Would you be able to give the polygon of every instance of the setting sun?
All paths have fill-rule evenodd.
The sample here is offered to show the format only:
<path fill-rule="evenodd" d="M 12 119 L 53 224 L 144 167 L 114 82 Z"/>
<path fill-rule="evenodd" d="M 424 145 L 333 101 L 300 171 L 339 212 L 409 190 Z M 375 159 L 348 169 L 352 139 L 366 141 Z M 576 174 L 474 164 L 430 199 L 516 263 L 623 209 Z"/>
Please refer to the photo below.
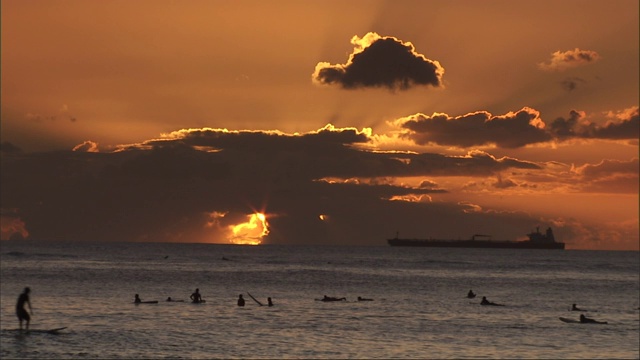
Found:
<path fill-rule="evenodd" d="M 232 234 L 231 238 L 229 239 L 231 243 L 241 245 L 260 245 L 262 242 L 262 238 L 269 234 L 268 223 L 266 217 L 263 213 L 255 213 L 248 216 L 247 221 L 239 224 L 228 226 L 231 230 Z"/>

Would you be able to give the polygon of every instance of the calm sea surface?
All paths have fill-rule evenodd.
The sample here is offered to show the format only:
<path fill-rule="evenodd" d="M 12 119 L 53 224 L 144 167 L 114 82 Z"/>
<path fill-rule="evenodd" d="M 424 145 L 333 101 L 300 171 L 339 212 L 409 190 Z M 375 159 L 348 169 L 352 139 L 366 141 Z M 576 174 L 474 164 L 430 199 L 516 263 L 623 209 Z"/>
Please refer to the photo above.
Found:
<path fill-rule="evenodd" d="M 275 358 L 329 359 L 360 358 L 436 359 L 441 358 L 601 358 L 638 359 L 640 355 L 640 256 L 638 252 L 370 247 L 239 246 L 194 244 L 1 242 L 0 247 L 0 358 Z M 31 328 L 38 329 L 69 327 L 57 335 L 39 333 L 19 334 L 15 308 L 16 299 L 24 287 L 29 285 L 34 313 Z M 558 316 L 578 318 L 579 312 L 567 311 L 572 303 L 589 310 L 585 315 L 609 323 L 605 325 L 570 324 L 559 321 Z M 185 300 L 198 287 L 207 303 L 165 302 L 166 297 Z M 347 297 L 347 301 L 327 303 L 315 301 L 323 296 Z M 507 306 L 495 307 L 478 305 L 482 296 Z M 159 300 L 157 304 L 133 305 L 136 292 L 144 300 Z M 276 306 L 260 306 L 247 295 L 251 294 L 264 304 L 270 296 Z M 245 308 L 235 305 L 240 293 L 247 299 Z M 475 300 L 465 298 L 470 288 L 479 295 Z M 375 301 L 357 302 L 358 295 Z"/>

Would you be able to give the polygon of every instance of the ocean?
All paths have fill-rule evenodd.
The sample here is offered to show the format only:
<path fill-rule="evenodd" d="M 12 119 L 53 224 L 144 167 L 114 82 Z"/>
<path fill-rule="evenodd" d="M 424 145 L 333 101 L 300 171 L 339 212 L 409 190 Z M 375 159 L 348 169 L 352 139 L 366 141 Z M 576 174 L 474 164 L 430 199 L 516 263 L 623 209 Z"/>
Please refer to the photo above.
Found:
<path fill-rule="evenodd" d="M 0 358 L 83 359 L 416 359 L 518 359 L 636 359 L 640 358 L 640 253 L 603 251 L 413 248 L 379 246 L 370 247 L 330 246 L 246 246 L 203 244 L 55 242 L 7 241 L 0 242 Z M 66 328 L 57 335 L 45 333 L 20 333 L 14 303 L 25 286 L 30 286 L 33 309 L 32 329 Z M 581 312 L 568 311 L 572 303 L 590 311 L 581 313 L 609 324 L 575 324 L 560 322 L 559 317 L 577 318 Z M 197 287 L 206 302 L 194 305 L 187 299 Z M 480 306 L 482 295 L 504 307 Z M 156 304 L 133 304 L 134 294 L 139 294 L 143 301 L 158 300 Z M 325 295 L 347 299 L 335 302 L 317 301 Z M 247 302 L 243 308 L 235 304 L 241 293 Z M 249 294 L 265 305 L 270 296 L 275 306 L 260 306 Z M 465 297 L 470 288 L 479 296 L 471 300 Z M 167 297 L 186 302 L 166 302 Z M 359 296 L 373 301 L 357 301 Z"/>

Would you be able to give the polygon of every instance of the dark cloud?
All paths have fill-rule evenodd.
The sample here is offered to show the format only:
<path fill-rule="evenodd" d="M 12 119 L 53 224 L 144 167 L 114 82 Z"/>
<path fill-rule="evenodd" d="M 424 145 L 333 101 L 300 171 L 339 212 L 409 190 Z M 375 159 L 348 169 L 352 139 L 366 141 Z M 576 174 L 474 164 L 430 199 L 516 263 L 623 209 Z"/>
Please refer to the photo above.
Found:
<path fill-rule="evenodd" d="M 20 154 L 2 153 L 1 196 L 2 209 L 12 209 L 13 224 L 22 224 L 29 238 L 72 240 L 227 242 L 223 231 L 257 210 L 270 214 L 271 232 L 265 241 L 272 243 L 320 243 L 381 244 L 398 230 L 415 231 L 424 227 L 424 219 L 433 216 L 449 219 L 440 221 L 436 228 L 451 228 L 451 221 L 462 212 L 461 206 L 420 202 L 398 201 L 394 198 L 440 193 L 444 191 L 434 185 L 415 187 L 396 185 L 388 181 L 354 182 L 347 179 L 386 178 L 409 176 L 489 176 L 511 168 L 538 169 L 536 164 L 508 158 L 497 159 L 486 153 L 474 152 L 460 158 L 436 154 L 392 153 L 363 151 L 353 145 L 369 140 L 367 132 L 327 127 L 318 131 L 300 135 L 256 131 L 194 130 L 173 133 L 168 138 L 125 147 L 109 153 L 74 151 Z M 471 221 L 482 223 L 479 216 Z M 485 223 L 499 223 L 484 219 Z"/>
<path fill-rule="evenodd" d="M 396 125 L 406 130 L 403 135 L 420 145 L 434 144 L 467 148 L 477 146 L 484 146 L 493 145 L 503 148 L 517 148 L 533 144 L 554 141 L 564 141 L 574 139 L 607 139 L 611 140 L 630 139 L 637 139 L 640 135 L 640 126 L 637 106 L 627 110 L 617 115 L 603 125 L 599 125 L 585 120 L 586 114 L 580 111 L 572 110 L 567 118 L 557 118 L 546 125 L 540 117 L 539 111 L 529 108 L 524 108 L 517 112 L 499 116 L 495 116 L 485 111 L 481 111 L 455 117 L 440 113 L 436 113 L 431 116 L 420 114 L 413 115 L 396 121 Z"/>
<path fill-rule="evenodd" d="M 576 77 L 570 77 L 572 78 L 567 78 L 560 83 L 563 89 L 567 91 L 571 91 L 575 90 L 580 86 L 586 83 L 584 79 Z"/>
<path fill-rule="evenodd" d="M 539 63 L 538 65 L 540 69 L 547 71 L 562 71 L 566 69 L 591 63 L 599 60 L 600 56 L 597 52 L 590 50 L 582 50 L 576 47 L 574 50 L 562 51 L 557 51 L 552 53 L 550 61 L 547 63 Z"/>
<path fill-rule="evenodd" d="M 638 107 L 630 109 L 614 118 L 601 125 L 587 121 L 585 113 L 574 110 L 571 111 L 569 117 L 565 118 L 560 117 L 550 122 L 548 130 L 553 136 L 561 140 L 578 138 L 587 139 L 606 139 L 613 140 L 636 139 L 640 138 L 640 119 Z"/>
<path fill-rule="evenodd" d="M 572 109 L 568 118 L 558 118 L 552 121 L 549 125 L 549 130 L 557 137 L 561 139 L 577 137 L 579 136 L 581 131 L 577 130 L 579 123 L 580 119 L 584 117 L 585 114 Z"/>
<path fill-rule="evenodd" d="M 581 183 L 583 183 L 583 191 L 587 192 L 608 193 L 621 193 L 638 194 L 639 188 L 639 177 L 640 169 L 638 157 L 627 161 L 623 161 L 606 159 L 597 164 L 586 164 L 575 169 L 576 173 L 581 176 Z"/>
<path fill-rule="evenodd" d="M 485 111 L 476 112 L 456 117 L 451 117 L 446 114 L 436 114 L 429 116 L 422 114 L 418 114 L 399 121 L 398 125 L 409 131 L 405 134 L 418 144 L 425 144 L 432 143 L 444 145 L 463 147 L 470 147 L 494 144 L 499 147 L 508 148 L 516 148 L 531 144 L 549 141 L 551 137 L 544 129 L 544 125 L 537 111 L 529 108 L 524 108 L 519 111 L 501 116 L 495 116 Z"/>
<path fill-rule="evenodd" d="M 441 86 L 444 70 L 437 61 L 430 60 L 415 51 L 414 45 L 409 42 L 404 42 L 394 37 L 382 37 L 375 33 L 369 33 L 362 38 L 354 37 L 351 41 L 356 47 L 345 64 L 332 65 L 324 62 L 318 63 L 312 78 L 316 83 L 332 85 L 336 84 L 345 89 L 352 89 L 372 87 L 383 87 L 393 90 L 406 90 L 416 85 L 430 85 L 436 87 Z"/>

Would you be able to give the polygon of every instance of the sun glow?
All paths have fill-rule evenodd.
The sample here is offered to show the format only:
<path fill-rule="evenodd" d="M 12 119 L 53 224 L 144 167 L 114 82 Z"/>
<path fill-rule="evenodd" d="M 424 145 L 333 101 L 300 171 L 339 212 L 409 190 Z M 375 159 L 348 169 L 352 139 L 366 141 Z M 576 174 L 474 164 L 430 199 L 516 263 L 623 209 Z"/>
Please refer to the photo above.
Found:
<path fill-rule="evenodd" d="M 261 213 L 256 213 L 248 215 L 248 219 L 246 222 L 229 226 L 232 233 L 232 235 L 229 241 L 234 244 L 243 245 L 261 245 L 263 237 L 269 234 L 268 222 L 265 214 Z"/>

